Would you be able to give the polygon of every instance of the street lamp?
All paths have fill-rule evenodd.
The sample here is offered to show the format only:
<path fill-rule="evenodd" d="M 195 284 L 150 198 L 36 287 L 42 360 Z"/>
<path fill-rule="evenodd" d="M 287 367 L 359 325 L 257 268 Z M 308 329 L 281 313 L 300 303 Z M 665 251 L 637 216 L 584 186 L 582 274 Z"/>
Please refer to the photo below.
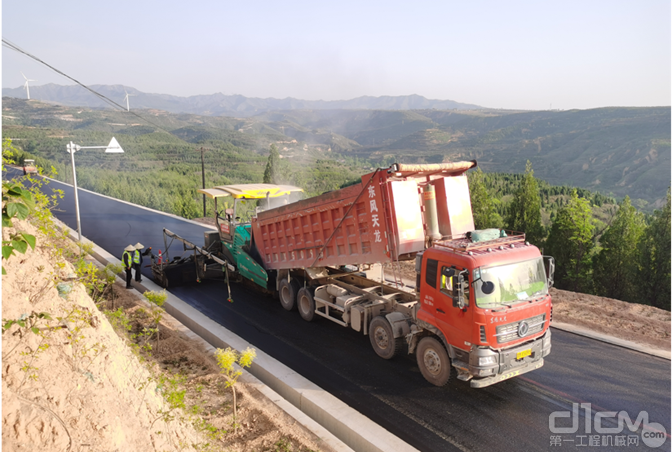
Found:
<path fill-rule="evenodd" d="M 125 153 L 115 138 L 113 137 L 108 146 L 82 146 L 74 144 L 72 141 L 67 145 L 67 152 L 71 154 L 71 158 L 73 174 L 73 181 L 75 201 L 78 236 L 79 243 L 82 238 L 81 230 L 80 213 L 79 209 L 78 194 L 75 165 L 74 153 L 82 149 L 105 149 L 105 153 Z"/>

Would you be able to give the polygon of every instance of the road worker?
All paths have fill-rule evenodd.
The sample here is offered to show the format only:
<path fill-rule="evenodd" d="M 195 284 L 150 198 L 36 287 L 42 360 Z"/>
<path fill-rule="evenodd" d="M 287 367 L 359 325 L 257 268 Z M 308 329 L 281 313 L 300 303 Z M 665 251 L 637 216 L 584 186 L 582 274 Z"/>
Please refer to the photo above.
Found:
<path fill-rule="evenodd" d="M 139 241 L 134 247 L 135 251 L 133 255 L 133 267 L 135 270 L 135 282 L 142 282 L 142 276 L 141 271 L 143 260 L 143 256 L 146 256 L 150 254 L 152 248 L 150 246 L 146 251 L 142 252 L 140 251 L 145 248 Z"/>
<path fill-rule="evenodd" d="M 133 262 L 134 258 L 134 254 L 136 250 L 134 246 L 129 244 L 124 250 L 122 257 L 122 264 L 126 272 L 126 288 L 128 289 L 132 288 L 131 283 Z"/>

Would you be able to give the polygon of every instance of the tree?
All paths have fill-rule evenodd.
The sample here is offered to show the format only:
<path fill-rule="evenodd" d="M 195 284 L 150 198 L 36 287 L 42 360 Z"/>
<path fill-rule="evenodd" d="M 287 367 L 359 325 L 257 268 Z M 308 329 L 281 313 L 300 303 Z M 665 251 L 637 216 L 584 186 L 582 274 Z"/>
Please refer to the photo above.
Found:
<path fill-rule="evenodd" d="M 478 229 L 483 229 L 491 227 L 502 227 L 502 220 L 495 208 L 495 200 L 490 194 L 485 184 L 483 173 L 479 167 L 476 172 L 471 173 L 469 179 L 470 196 L 475 228 Z"/>
<path fill-rule="evenodd" d="M 527 240 L 536 245 L 542 245 L 544 237 L 544 231 L 541 219 L 541 203 L 539 192 L 538 183 L 534 177 L 531 163 L 527 161 L 525 173 L 519 187 L 515 193 L 509 209 L 509 213 L 507 219 L 507 225 L 509 229 L 516 231 L 525 232 Z"/>
<path fill-rule="evenodd" d="M 278 174 L 279 162 L 280 158 L 279 153 L 275 144 L 270 144 L 270 152 L 267 163 L 264 173 L 263 179 L 263 183 L 272 184 L 278 184 Z"/>
<path fill-rule="evenodd" d="M 671 273 L 670 269 L 671 261 L 671 200 L 670 189 L 668 188 L 666 204 L 662 210 L 654 212 L 653 220 L 646 229 L 639 244 L 640 265 L 637 292 L 639 302 L 652 305 L 669 311 L 671 307 Z"/>
<path fill-rule="evenodd" d="M 26 189 L 21 182 L 17 182 L 13 180 L 2 180 L 2 228 L 14 228 L 13 219 L 16 218 L 22 220 L 26 219 L 35 206 L 35 201 L 33 195 L 30 190 Z M 13 256 L 15 251 L 24 255 L 29 245 L 34 251 L 36 242 L 35 236 L 18 230 L 9 234 L 9 240 L 2 240 L 2 259 L 6 260 Z M 14 163 L 13 157 L 16 153 L 16 148 L 14 148 L 10 139 L 4 139 L 2 145 L 2 164 L 1 171 L 5 171 L 4 165 Z M 5 275 L 6 271 L 3 265 L 1 274 Z"/>
<path fill-rule="evenodd" d="M 201 215 L 200 205 L 194 198 L 195 194 L 193 193 L 195 190 L 187 188 L 183 186 L 179 186 L 171 192 L 172 207 L 171 209 L 174 214 L 189 219 L 196 218 Z"/>
<path fill-rule="evenodd" d="M 611 298 L 628 301 L 636 301 L 638 297 L 637 279 L 639 263 L 637 246 L 642 236 L 645 226 L 643 215 L 637 211 L 631 204 L 628 196 L 622 202 L 611 226 L 606 230 L 601 239 L 602 248 L 593 261 L 595 289 L 597 294 Z"/>
<path fill-rule="evenodd" d="M 556 218 L 552 226 L 547 242 L 547 251 L 556 259 L 556 270 L 555 279 L 557 287 L 578 292 L 590 293 L 592 289 L 591 254 L 594 247 L 593 235 L 594 231 L 591 209 L 588 200 L 578 198 L 577 191 L 573 191 L 570 199 L 564 207 L 558 211 Z"/>
<path fill-rule="evenodd" d="M 234 368 L 234 364 L 238 364 L 242 368 L 249 368 L 256 357 L 256 351 L 248 346 L 241 354 L 229 347 L 225 350 L 218 348 L 215 352 L 215 356 L 221 372 L 226 377 L 225 388 L 232 388 L 233 398 L 234 424 L 234 433 L 237 429 L 237 425 L 236 421 L 237 415 L 236 393 L 235 386 L 239 377 L 242 375 L 242 371 Z"/>

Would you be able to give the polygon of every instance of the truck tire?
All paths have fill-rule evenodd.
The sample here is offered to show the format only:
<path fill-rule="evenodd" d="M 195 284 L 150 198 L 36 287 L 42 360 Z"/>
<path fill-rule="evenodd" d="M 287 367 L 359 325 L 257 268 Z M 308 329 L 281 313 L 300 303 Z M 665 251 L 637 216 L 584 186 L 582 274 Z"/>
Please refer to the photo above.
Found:
<path fill-rule="evenodd" d="M 397 338 L 395 340 L 392 328 L 390 324 L 384 316 L 376 316 L 371 322 L 369 328 L 369 336 L 372 347 L 378 356 L 385 359 L 392 359 L 401 350 L 403 343 L 403 337 Z"/>
<path fill-rule="evenodd" d="M 297 306 L 300 316 L 306 321 L 310 322 L 314 320 L 315 312 L 315 302 L 311 291 L 308 287 L 304 287 L 299 289 L 297 297 Z"/>
<path fill-rule="evenodd" d="M 435 337 L 423 337 L 419 343 L 416 352 L 417 362 L 421 372 L 425 379 L 434 385 L 441 387 L 446 385 L 450 378 L 451 370 L 451 365 L 449 357 L 443 345 Z"/>
<path fill-rule="evenodd" d="M 290 311 L 294 309 L 296 305 L 296 296 L 299 288 L 299 284 L 296 279 L 292 279 L 291 282 L 284 278 L 280 281 L 279 290 L 279 296 L 280 302 L 282 306 L 285 310 Z"/>

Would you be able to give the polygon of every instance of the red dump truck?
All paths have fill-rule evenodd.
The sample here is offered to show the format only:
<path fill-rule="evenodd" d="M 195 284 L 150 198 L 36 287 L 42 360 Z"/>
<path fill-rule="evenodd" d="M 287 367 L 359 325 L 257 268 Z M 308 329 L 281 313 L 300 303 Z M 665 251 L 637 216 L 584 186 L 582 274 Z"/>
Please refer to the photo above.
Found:
<path fill-rule="evenodd" d="M 523 234 L 494 230 L 474 231 L 466 171 L 476 166 L 476 161 L 420 165 L 399 164 L 364 175 L 356 185 L 295 202 L 294 198 L 301 188 L 261 184 L 222 186 L 199 191 L 214 199 L 218 232 L 205 232 L 205 247 L 199 247 L 164 229 L 165 237 L 178 238 L 195 251 L 191 257 L 152 265 L 155 279 L 166 286 L 224 274 L 228 280 L 247 280 L 277 295 L 284 309 L 296 310 L 306 322 L 321 317 L 369 336 L 374 351 L 381 357 L 389 360 L 399 353 L 414 353 L 423 376 L 438 387 L 446 384 L 454 367 L 460 380 L 469 381 L 472 387 L 484 387 L 541 367 L 550 350 L 552 302 L 549 294 L 554 268 L 553 258 L 544 258 L 536 247 L 526 242 Z M 377 263 L 393 263 L 414 260 L 416 280 L 413 291 L 399 282 L 367 278 L 363 271 Z M 217 201 L 229 196 L 233 199 L 233 208 L 217 210 Z"/>
<path fill-rule="evenodd" d="M 35 165 L 35 160 L 31 159 L 25 159 L 24 161 L 23 168 L 23 172 L 24 176 L 27 175 L 34 175 L 38 173 L 37 168 Z"/>

